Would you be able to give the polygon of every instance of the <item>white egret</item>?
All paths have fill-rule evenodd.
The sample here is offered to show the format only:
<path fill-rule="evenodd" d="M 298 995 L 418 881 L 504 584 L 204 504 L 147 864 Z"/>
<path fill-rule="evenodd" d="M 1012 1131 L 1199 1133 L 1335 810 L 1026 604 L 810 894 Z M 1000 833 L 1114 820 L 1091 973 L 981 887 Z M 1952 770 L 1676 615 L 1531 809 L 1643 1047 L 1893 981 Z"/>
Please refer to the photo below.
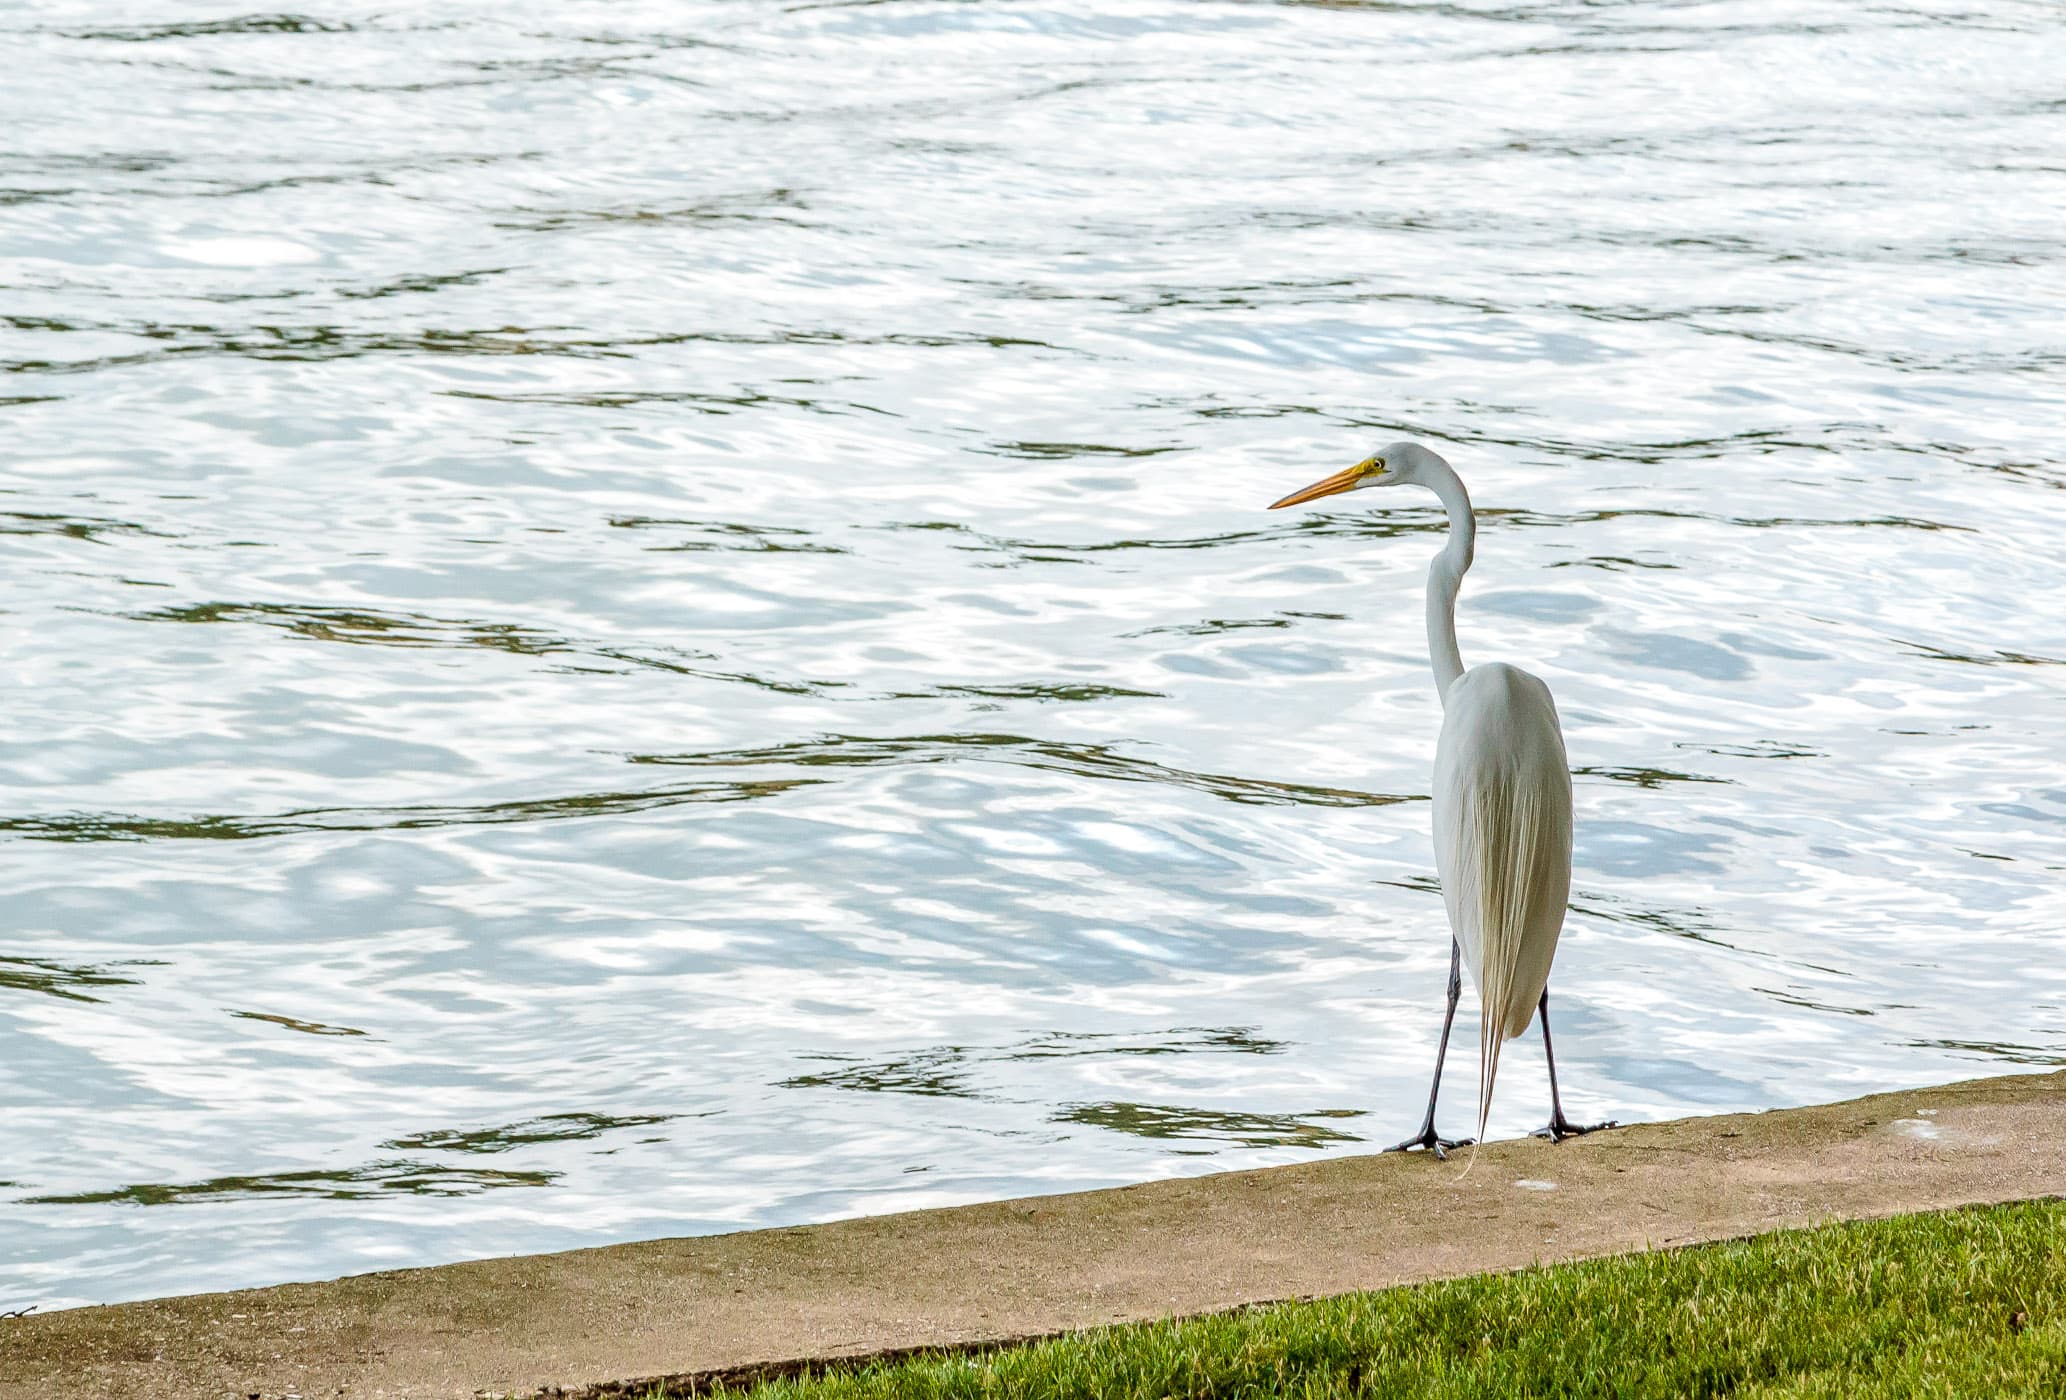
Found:
<path fill-rule="evenodd" d="M 1559 1098 L 1549 1023 L 1547 983 L 1568 899 L 1573 831 L 1571 781 L 1558 716 L 1549 689 L 1539 678 L 1498 661 L 1464 669 L 1456 638 L 1453 612 L 1461 579 L 1473 560 L 1475 524 L 1468 492 L 1448 462 L 1420 444 L 1399 441 L 1345 470 L 1285 496 L 1271 510 L 1369 486 L 1420 485 L 1434 492 L 1448 513 L 1448 540 L 1430 566 L 1425 610 L 1431 663 L 1444 710 L 1434 769 L 1433 822 L 1436 862 L 1453 937 L 1446 1010 L 1425 1119 L 1418 1134 L 1388 1150 L 1429 1149 L 1438 1157 L 1475 1139 L 1445 1140 L 1435 1130 L 1435 1107 L 1465 964 L 1482 999 L 1479 1137 L 1483 1136 L 1503 1042 L 1523 1034 L 1539 1009 L 1549 1070 L 1551 1119 L 1537 1134 L 1555 1141 L 1614 1124 L 1579 1126 L 1566 1119 Z"/>

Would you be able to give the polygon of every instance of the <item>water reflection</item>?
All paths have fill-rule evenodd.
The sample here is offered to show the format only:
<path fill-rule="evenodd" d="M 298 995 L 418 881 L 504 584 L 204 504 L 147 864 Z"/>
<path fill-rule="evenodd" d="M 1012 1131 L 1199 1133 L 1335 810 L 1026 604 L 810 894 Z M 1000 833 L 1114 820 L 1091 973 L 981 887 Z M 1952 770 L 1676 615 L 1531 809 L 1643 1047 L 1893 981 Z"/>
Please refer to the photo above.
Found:
<path fill-rule="evenodd" d="M 382 1146 L 390 1150 L 410 1151 L 430 1149 L 474 1153 L 499 1153 L 534 1144 L 589 1140 L 616 1129 L 646 1126 L 669 1121 L 678 1115 L 609 1115 L 586 1112 L 549 1114 L 523 1122 L 485 1129 L 428 1131 L 384 1142 Z"/>
<path fill-rule="evenodd" d="M 251 1011 L 236 1011 L 231 1013 L 238 1018 L 266 1022 L 300 1033 L 321 1036 L 364 1036 L 366 1032 L 358 1028 L 328 1025 L 276 1014 Z"/>
<path fill-rule="evenodd" d="M 168 25 L 66 31 L 71 38 L 125 42 L 143 42 L 231 34 L 285 33 L 349 33 L 354 26 L 342 22 L 321 20 L 299 15 L 254 15 L 224 20 L 186 22 Z"/>
<path fill-rule="evenodd" d="M 1363 1141 L 1359 1136 L 1310 1120 L 1319 1119 L 1337 1120 L 1361 1116 L 1361 1110 L 1326 1110 L 1294 1115 L 1239 1113 L 1156 1104 L 1102 1103 L 1071 1106 L 1055 1116 L 1058 1122 L 1097 1127 L 1159 1141 L 1203 1141 L 1216 1147 L 1235 1146 L 1250 1148 L 1287 1147 L 1310 1148 Z"/>
<path fill-rule="evenodd" d="M 391 1193 L 435 1197 L 465 1196 L 502 1188 L 550 1186 L 560 1174 L 555 1172 L 461 1168 L 399 1160 L 370 1163 L 360 1168 L 338 1171 L 301 1171 L 249 1176 L 235 1176 L 181 1184 L 136 1184 L 108 1190 L 22 1198 L 24 1205 L 165 1205 L 280 1197 L 302 1197 L 336 1200 L 376 1199 Z"/>
<path fill-rule="evenodd" d="M 627 791 L 584 793 L 461 807 L 427 806 L 309 809 L 264 816 L 207 815 L 188 818 L 159 818 L 106 814 L 0 818 L 0 830 L 48 841 L 79 842 L 160 840 L 247 841 L 320 832 L 357 832 L 536 822 L 659 809 L 690 803 L 747 801 L 773 796 L 810 783 L 808 779 L 715 781 Z"/>
<path fill-rule="evenodd" d="M 1081 778 L 1187 789 L 1239 804 L 1332 807 L 1375 807 L 1410 801 L 1413 797 L 1184 770 L 1123 753 L 1112 746 L 1044 741 L 1018 735 L 976 732 L 889 738 L 838 735 L 762 749 L 695 754 L 630 756 L 633 763 L 696 766 L 776 765 L 833 766 L 927 765 L 961 761 L 999 762 Z"/>
<path fill-rule="evenodd" d="M 385 615 L 371 611 L 258 603 L 242 604 L 212 602 L 165 608 L 130 615 L 137 621 L 204 624 L 250 622 L 279 627 L 304 639 L 362 645 L 417 646 L 481 646 L 523 655 L 545 655 L 573 649 L 568 643 L 513 625 L 466 621 L 449 622 L 419 615 Z"/>
<path fill-rule="evenodd" d="M 0 957 L 0 988 L 39 992 L 73 1001 L 98 1002 L 105 999 L 81 989 L 136 985 L 139 979 L 114 972 L 110 966 L 70 965 L 42 958 Z M 127 965 L 139 960 L 126 960 L 113 966 Z"/>
<path fill-rule="evenodd" d="M 1215 1054 L 1277 1055 L 1290 1047 L 1282 1042 L 1260 1037 L 1249 1027 L 1217 1029 L 1186 1028 L 1146 1037 L 1099 1033 L 1052 1033 L 998 1047 L 940 1046 L 873 1062 L 859 1062 L 857 1057 L 837 1053 L 807 1057 L 829 1061 L 831 1067 L 781 1080 L 784 1088 L 821 1088 L 940 1097 L 982 1098 L 991 1096 L 976 1087 L 977 1078 L 989 1069 L 1014 1062 L 1083 1058 Z"/>

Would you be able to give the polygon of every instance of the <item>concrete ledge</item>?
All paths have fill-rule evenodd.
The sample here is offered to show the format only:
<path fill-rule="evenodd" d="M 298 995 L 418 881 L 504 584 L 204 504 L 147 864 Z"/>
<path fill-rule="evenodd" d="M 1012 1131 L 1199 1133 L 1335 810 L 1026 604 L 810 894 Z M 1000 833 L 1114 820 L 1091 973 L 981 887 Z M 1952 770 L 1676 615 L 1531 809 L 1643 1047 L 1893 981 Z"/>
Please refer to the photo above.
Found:
<path fill-rule="evenodd" d="M 1995 1078 L 1793 1110 L 1641 1125 L 1555 1145 L 1529 1140 L 1488 1145 L 1467 1178 L 1462 1160 L 1369 1156 L 797 1228 L 644 1243 L 29 1316 L 0 1323 L 0 1396 L 7 1400 L 218 1397 L 444 1397 L 619 1394 L 633 1380 L 792 1369 L 795 1363 L 1012 1338 L 1741 1235 L 1844 1218 L 2051 1196 L 2066 1191 L 2066 1074 Z"/>

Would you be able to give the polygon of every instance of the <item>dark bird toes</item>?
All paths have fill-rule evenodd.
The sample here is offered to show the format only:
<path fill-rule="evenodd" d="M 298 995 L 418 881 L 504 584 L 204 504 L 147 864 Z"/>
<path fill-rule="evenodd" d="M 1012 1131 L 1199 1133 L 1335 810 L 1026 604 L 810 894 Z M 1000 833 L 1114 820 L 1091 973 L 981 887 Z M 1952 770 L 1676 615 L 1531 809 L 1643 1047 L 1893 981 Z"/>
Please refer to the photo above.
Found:
<path fill-rule="evenodd" d="M 1447 1160 L 1447 1150 L 1473 1144 L 1474 1139 L 1448 1139 L 1441 1137 L 1430 1128 L 1416 1136 L 1383 1149 L 1385 1153 L 1421 1150 L 1431 1151 L 1438 1160 Z"/>
<path fill-rule="evenodd" d="M 1609 1120 L 1589 1125 L 1575 1124 L 1559 1116 L 1543 1128 L 1535 1130 L 1531 1135 L 1549 1140 L 1554 1143 L 1575 1137 L 1619 1126 L 1618 1120 Z"/>

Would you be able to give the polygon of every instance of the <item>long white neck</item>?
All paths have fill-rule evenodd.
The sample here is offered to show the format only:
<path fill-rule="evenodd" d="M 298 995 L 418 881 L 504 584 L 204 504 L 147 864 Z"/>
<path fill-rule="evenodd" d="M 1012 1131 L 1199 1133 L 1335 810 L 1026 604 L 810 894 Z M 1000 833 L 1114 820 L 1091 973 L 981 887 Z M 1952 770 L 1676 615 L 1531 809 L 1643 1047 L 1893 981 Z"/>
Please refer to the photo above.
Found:
<path fill-rule="evenodd" d="M 1426 601 L 1428 644 L 1438 691 L 1445 704 L 1450 686 L 1464 673 L 1455 631 L 1454 608 L 1461 579 L 1473 561 L 1475 525 L 1471 502 L 1462 481 L 1448 465 L 1437 458 L 1419 471 L 1419 481 L 1437 494 L 1447 513 L 1449 524 L 1447 543 L 1430 565 Z"/>

